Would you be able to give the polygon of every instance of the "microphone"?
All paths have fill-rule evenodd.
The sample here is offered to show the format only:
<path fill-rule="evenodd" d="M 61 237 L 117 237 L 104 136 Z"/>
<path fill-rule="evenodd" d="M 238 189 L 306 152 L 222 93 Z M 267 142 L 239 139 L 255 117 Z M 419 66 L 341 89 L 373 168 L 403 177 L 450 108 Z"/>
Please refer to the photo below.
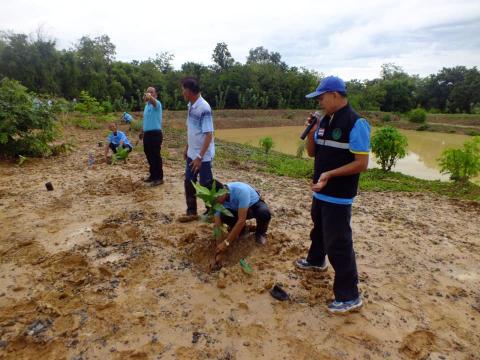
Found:
<path fill-rule="evenodd" d="M 315 124 L 321 116 L 322 115 L 318 112 L 316 112 L 312 114 L 311 115 L 309 118 L 309 124 L 305 129 L 301 135 L 299 139 L 304 140 Z"/>

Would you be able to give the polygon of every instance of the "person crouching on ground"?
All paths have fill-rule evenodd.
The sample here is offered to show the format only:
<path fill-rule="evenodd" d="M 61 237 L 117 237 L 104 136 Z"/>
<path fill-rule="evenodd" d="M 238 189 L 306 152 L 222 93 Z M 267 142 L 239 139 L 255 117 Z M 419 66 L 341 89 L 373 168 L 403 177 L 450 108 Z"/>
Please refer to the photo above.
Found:
<path fill-rule="evenodd" d="M 255 238 L 257 243 L 261 245 L 265 245 L 267 241 L 266 236 L 271 216 L 270 210 L 257 191 L 251 185 L 241 182 L 231 182 L 224 185 L 217 181 L 215 183 L 217 191 L 223 188 L 229 192 L 216 200 L 232 213 L 233 217 L 227 216 L 217 212 L 214 217 L 215 226 L 220 226 L 224 223 L 229 226 L 229 231 L 226 237 L 221 243 L 217 245 L 216 252 L 218 254 L 224 251 L 239 237 L 248 234 L 246 227 L 246 220 L 256 218 L 256 227 Z"/>
<path fill-rule="evenodd" d="M 105 161 L 109 160 L 108 159 L 109 148 L 112 150 L 114 154 L 116 153 L 118 148 L 127 148 L 130 153 L 133 149 L 133 148 L 124 132 L 117 129 L 117 125 L 114 123 L 110 123 L 109 128 L 111 131 L 107 138 L 107 143 L 105 147 Z"/>

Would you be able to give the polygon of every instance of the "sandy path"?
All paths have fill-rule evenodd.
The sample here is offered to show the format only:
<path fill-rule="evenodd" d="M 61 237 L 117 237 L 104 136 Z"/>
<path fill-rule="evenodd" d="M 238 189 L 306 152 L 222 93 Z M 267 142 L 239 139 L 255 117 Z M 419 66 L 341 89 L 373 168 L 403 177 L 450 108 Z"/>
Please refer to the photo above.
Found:
<path fill-rule="evenodd" d="M 2 163 L 0 168 L 0 359 L 306 359 L 480 359 L 480 208 L 477 204 L 451 200 L 433 195 L 361 192 L 356 201 L 352 223 L 365 307 L 360 312 L 345 316 L 330 316 L 324 307 L 332 297 L 332 271 L 322 274 L 303 273 L 294 269 L 293 260 L 306 253 L 308 246 L 310 198 L 305 181 L 283 178 L 234 169 L 215 169 L 221 181 L 240 180 L 252 183 L 264 194 L 274 213 L 266 248 L 255 246 L 252 238 L 234 244 L 227 255 L 226 266 L 218 273 L 207 272 L 211 256 L 211 229 L 207 224 L 178 222 L 176 218 L 184 212 L 182 164 L 173 148 L 165 164 L 166 184 L 156 188 L 146 188 L 140 179 L 147 172 L 143 155 L 135 152 L 126 164 L 113 166 L 97 163 L 92 170 L 86 167 L 89 133 L 79 133 L 79 145 L 74 153 L 57 159 L 39 160 L 20 168 Z M 291 296 L 290 302 L 280 303 L 269 296 L 267 289 L 279 281 Z M 252 277 L 242 273 L 237 263 L 242 256 L 255 268 Z M 47 193 L 43 184 L 50 180 L 56 190 Z"/>

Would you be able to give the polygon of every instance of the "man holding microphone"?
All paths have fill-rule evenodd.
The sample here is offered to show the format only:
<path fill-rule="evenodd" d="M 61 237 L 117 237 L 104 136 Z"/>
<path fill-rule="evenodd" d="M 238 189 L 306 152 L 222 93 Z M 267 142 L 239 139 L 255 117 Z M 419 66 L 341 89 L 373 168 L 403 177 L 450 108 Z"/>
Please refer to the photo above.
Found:
<path fill-rule="evenodd" d="M 367 169 L 370 149 L 370 127 L 367 121 L 355 112 L 348 103 L 346 88 L 342 79 L 330 75 L 322 80 L 316 90 L 305 97 L 316 98 L 325 114 L 320 120 L 313 116 L 308 120 L 316 122 L 307 134 L 307 155 L 315 158 L 313 181 L 311 187 L 313 194 L 311 213 L 313 224 L 310 236 L 312 242 L 307 257 L 299 259 L 294 264 L 302 270 L 327 271 L 326 255 L 335 272 L 333 289 L 336 300 L 327 306 L 330 313 L 345 313 L 361 307 L 362 301 L 358 289 L 358 276 L 350 223 L 351 217 L 351 206 L 357 193 L 359 174 Z"/>

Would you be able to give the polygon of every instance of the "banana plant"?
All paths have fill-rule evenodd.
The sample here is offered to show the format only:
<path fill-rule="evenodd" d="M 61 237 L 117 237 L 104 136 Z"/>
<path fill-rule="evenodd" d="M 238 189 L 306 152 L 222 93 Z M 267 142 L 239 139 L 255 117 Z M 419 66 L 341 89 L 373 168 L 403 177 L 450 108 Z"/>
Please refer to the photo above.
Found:
<path fill-rule="evenodd" d="M 126 158 L 128 157 L 129 153 L 128 148 L 119 148 L 116 153 L 112 156 L 112 160 L 111 164 L 113 165 L 114 164 L 118 161 L 123 160 L 126 162 Z"/>
<path fill-rule="evenodd" d="M 233 217 L 233 214 L 220 203 L 218 202 L 218 198 L 229 193 L 227 190 L 223 188 L 217 191 L 215 182 L 214 180 L 211 189 L 208 188 L 192 181 L 192 185 L 193 185 L 196 191 L 196 196 L 204 201 L 206 208 L 207 206 L 208 212 L 202 216 L 202 220 L 206 222 L 211 222 L 215 214 L 218 212 L 227 216 Z M 213 230 L 213 234 L 216 239 L 221 238 L 223 231 L 221 227 L 215 226 Z"/>

